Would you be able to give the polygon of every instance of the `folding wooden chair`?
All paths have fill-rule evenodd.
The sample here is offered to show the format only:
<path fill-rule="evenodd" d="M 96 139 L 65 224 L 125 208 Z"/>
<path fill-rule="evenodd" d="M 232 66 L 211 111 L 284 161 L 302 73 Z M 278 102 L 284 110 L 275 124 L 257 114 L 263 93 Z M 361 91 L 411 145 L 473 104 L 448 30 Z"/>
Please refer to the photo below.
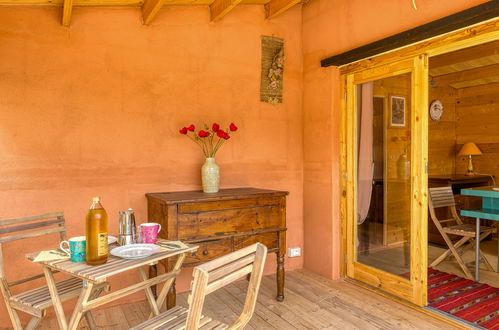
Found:
<path fill-rule="evenodd" d="M 35 329 L 46 314 L 46 310 L 52 306 L 52 302 L 49 290 L 47 286 L 40 287 L 16 294 L 11 293 L 11 287 L 43 277 L 44 273 L 11 282 L 7 282 L 2 248 L 4 243 L 24 239 L 42 236 L 50 234 L 58 233 L 61 241 L 66 239 L 66 232 L 64 214 L 60 212 L 27 217 L 0 220 L 0 289 L 10 318 L 14 329 L 23 329 L 19 316 L 17 311 L 21 311 L 33 316 L 25 328 L 26 329 Z M 68 300 L 79 296 L 83 285 L 83 281 L 75 277 L 56 282 L 59 295 L 62 301 Z M 96 328 L 94 320 L 90 312 L 85 314 L 88 323 L 91 328 Z M 96 296 L 104 289 L 109 289 L 108 283 L 103 283 L 93 292 Z"/>
<path fill-rule="evenodd" d="M 189 309 L 177 306 L 133 328 L 133 330 L 168 329 L 185 329 L 189 330 L 206 329 L 242 329 L 250 320 L 254 311 L 268 249 L 262 243 L 257 243 L 194 268 L 194 278 L 191 284 L 191 293 L 188 300 Z M 246 297 L 242 312 L 234 324 L 230 326 L 202 315 L 205 296 L 231 283 L 247 274 L 251 274 Z"/>
<path fill-rule="evenodd" d="M 429 188 L 429 196 L 428 205 L 431 218 L 437 228 L 445 241 L 449 249 L 433 261 L 430 265 L 432 268 L 440 263 L 446 258 L 452 254 L 462 269 L 468 279 L 473 279 L 473 276 L 462 259 L 460 253 L 465 246 L 463 245 L 469 241 L 473 247 L 476 234 L 475 224 L 464 224 L 456 211 L 454 196 L 451 187 L 446 187 Z M 449 208 L 451 215 L 450 219 L 441 220 L 436 217 L 435 209 L 444 207 Z M 480 241 L 481 241 L 496 230 L 496 228 L 485 226 L 480 226 Z M 494 270 L 482 252 L 481 252 L 481 258 L 488 269 L 492 271 Z M 461 236 L 463 237 L 454 244 L 448 234 Z"/>

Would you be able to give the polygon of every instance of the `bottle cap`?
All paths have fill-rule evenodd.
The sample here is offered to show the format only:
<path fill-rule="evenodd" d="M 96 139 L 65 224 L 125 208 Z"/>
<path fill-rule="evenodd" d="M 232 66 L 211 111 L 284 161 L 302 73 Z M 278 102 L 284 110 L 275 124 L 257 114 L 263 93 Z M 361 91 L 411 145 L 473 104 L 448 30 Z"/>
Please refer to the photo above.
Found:
<path fill-rule="evenodd" d="M 98 196 L 94 197 L 93 197 L 92 201 L 95 202 L 100 202 L 100 197 Z"/>

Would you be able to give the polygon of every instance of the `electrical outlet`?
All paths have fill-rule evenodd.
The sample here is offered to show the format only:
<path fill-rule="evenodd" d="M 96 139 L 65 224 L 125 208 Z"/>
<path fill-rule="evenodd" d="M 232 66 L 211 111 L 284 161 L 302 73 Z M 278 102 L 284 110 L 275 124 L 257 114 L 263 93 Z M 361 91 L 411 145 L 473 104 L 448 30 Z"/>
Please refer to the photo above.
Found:
<path fill-rule="evenodd" d="M 292 258 L 293 257 L 297 257 L 301 256 L 301 248 L 299 247 L 291 247 L 293 248 L 288 248 L 288 257 Z"/>

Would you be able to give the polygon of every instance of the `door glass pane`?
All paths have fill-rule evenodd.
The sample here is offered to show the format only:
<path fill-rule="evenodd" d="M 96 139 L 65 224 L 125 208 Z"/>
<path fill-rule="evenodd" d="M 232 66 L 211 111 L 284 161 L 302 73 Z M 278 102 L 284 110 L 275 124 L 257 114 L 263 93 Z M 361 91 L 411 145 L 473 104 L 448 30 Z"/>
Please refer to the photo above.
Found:
<path fill-rule="evenodd" d="M 411 73 L 404 74 L 357 85 L 357 167 L 357 262 L 362 263 L 399 276 L 407 276 L 410 271 L 410 220 L 411 180 L 410 176 L 411 158 Z"/>

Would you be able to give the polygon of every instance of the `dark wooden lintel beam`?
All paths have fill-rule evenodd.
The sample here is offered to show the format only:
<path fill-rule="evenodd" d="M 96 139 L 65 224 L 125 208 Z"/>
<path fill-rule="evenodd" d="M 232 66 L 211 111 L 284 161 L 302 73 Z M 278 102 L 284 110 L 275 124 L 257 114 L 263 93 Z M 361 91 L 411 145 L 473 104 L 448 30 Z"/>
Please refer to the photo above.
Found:
<path fill-rule="evenodd" d="M 499 16 L 499 0 L 492 0 L 466 10 L 445 17 L 417 27 L 386 38 L 348 51 L 322 60 L 321 67 L 335 66 L 339 66 L 354 62 L 359 60 L 364 59 L 395 49 L 447 33 L 492 19 Z"/>

